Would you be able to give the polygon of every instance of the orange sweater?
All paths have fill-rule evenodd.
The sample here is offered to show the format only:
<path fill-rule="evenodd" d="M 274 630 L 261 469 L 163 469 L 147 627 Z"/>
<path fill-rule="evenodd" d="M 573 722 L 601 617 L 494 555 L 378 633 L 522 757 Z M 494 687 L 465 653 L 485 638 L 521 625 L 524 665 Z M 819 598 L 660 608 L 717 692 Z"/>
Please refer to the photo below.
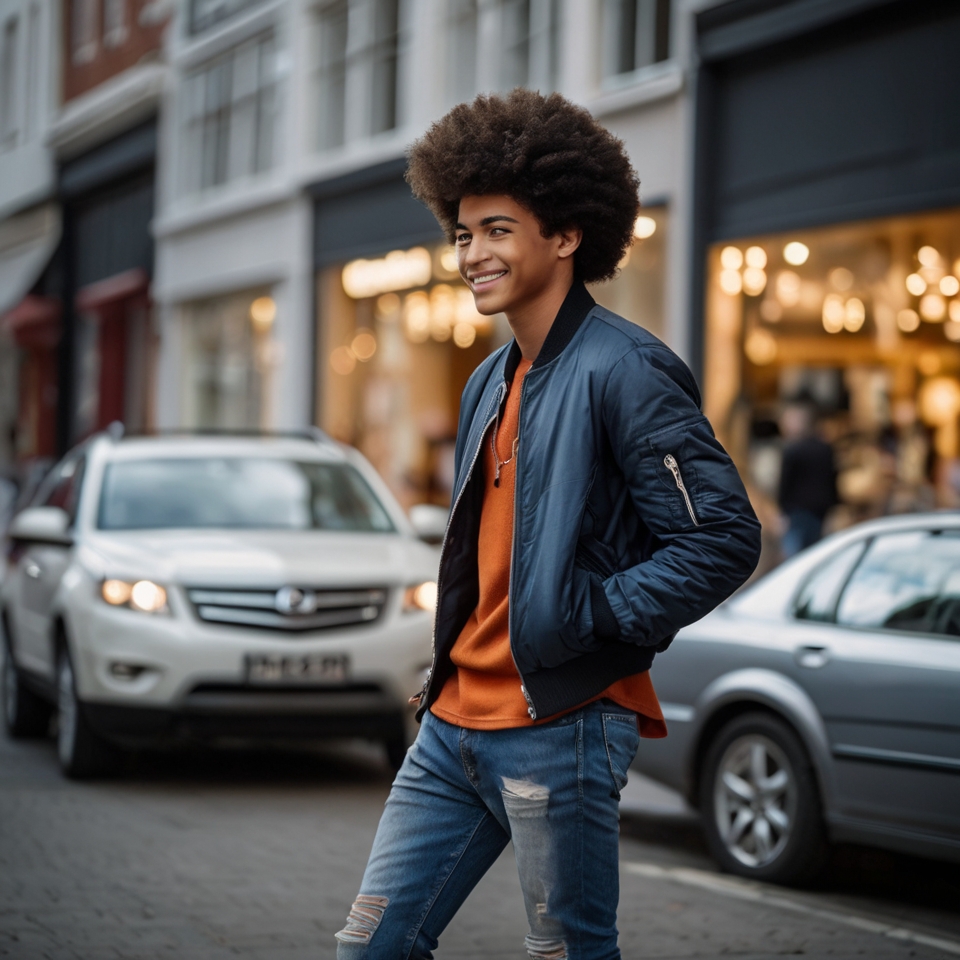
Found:
<path fill-rule="evenodd" d="M 430 709 L 438 717 L 456 725 L 474 729 L 502 729 L 533 725 L 512 655 L 509 638 L 508 599 L 512 547 L 515 473 L 514 443 L 517 436 L 522 381 L 532 362 L 522 359 L 514 377 L 496 437 L 500 468 L 499 485 L 495 485 L 497 467 L 489 434 L 484 443 L 483 464 L 485 484 L 478 543 L 479 597 L 477 608 L 466 623 L 450 654 L 456 668 Z M 593 699 L 607 698 L 637 713 L 641 736 L 653 738 L 666 736 L 666 727 L 648 671 L 619 680 Z"/>

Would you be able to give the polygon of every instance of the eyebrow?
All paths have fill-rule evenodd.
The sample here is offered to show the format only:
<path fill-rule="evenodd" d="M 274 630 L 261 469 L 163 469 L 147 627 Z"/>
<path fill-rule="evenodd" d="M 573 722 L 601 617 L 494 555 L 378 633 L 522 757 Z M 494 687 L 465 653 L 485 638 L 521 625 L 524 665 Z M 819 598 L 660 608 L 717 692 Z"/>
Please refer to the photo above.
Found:
<path fill-rule="evenodd" d="M 506 215 L 492 215 L 482 219 L 479 224 L 479 226 L 486 226 L 496 222 L 503 221 L 514 223 L 520 223 L 517 220 Z M 455 225 L 455 229 L 462 230 L 469 230 L 469 228 L 459 222 Z"/>

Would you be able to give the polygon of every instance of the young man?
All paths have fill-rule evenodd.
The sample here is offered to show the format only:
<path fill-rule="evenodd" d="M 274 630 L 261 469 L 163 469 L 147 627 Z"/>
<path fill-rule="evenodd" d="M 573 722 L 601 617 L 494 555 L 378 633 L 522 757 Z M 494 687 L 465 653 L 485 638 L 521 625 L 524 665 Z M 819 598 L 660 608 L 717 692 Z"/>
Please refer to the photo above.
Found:
<path fill-rule="evenodd" d="M 463 391 L 457 443 L 454 498 L 440 568 L 434 663 L 418 702 L 422 727 L 392 787 L 357 899 L 338 938 L 338 958 L 429 959 L 441 933 L 474 886 L 512 838 L 530 927 L 525 949 L 534 960 L 613 960 L 617 957 L 618 801 L 641 736 L 663 737 L 667 732 L 648 673 L 654 654 L 666 649 L 678 628 L 703 616 L 748 578 L 758 559 L 760 529 L 735 469 L 700 412 L 697 386 L 684 364 L 652 334 L 596 305 L 583 284 L 612 278 L 630 241 L 639 206 L 638 182 L 619 141 L 564 98 L 519 90 L 457 106 L 410 150 L 408 180 L 457 248 L 460 271 L 483 315 L 505 313 L 516 339 L 480 364 Z"/>

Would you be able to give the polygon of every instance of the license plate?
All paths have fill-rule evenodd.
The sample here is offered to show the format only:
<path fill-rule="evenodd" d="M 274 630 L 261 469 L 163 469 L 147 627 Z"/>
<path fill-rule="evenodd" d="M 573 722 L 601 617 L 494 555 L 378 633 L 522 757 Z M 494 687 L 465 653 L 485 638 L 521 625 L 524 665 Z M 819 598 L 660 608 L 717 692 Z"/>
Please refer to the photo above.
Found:
<path fill-rule="evenodd" d="M 349 669 L 349 658 L 345 655 L 314 654 L 294 655 L 267 654 L 246 656 L 247 681 L 252 684 L 298 684 L 321 683 L 344 683 L 348 679 Z"/>

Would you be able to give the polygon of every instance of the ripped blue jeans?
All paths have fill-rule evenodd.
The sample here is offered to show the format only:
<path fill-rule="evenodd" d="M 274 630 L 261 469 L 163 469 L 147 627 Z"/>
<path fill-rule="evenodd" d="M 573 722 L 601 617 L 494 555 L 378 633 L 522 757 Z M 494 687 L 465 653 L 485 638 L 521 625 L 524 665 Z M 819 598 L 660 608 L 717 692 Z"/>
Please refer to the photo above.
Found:
<path fill-rule="evenodd" d="M 344 929 L 337 934 L 339 960 L 431 960 L 441 934 L 473 888 L 512 839 L 530 931 L 524 943 L 533 960 L 620 960 L 616 919 L 619 890 L 619 796 L 638 745 L 636 714 L 603 699 L 541 726 L 483 732 L 457 727 L 426 712 L 418 737 L 405 758 L 386 804 L 359 892 Z"/>

